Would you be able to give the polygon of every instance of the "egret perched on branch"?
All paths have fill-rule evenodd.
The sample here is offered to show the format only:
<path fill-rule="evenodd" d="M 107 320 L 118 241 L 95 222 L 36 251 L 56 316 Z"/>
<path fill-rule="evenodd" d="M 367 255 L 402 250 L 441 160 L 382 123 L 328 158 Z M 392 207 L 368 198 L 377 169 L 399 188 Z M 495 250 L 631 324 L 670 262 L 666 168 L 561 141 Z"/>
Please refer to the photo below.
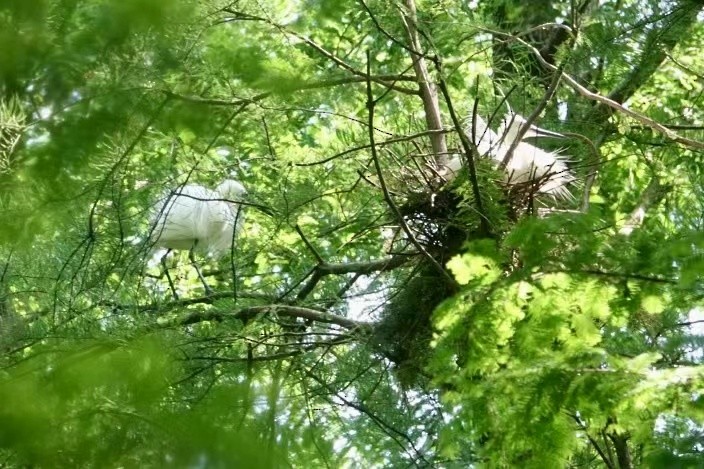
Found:
<path fill-rule="evenodd" d="M 244 219 L 241 201 L 248 192 L 240 182 L 233 180 L 225 180 L 213 190 L 200 185 L 190 184 L 182 186 L 172 191 L 163 198 L 157 206 L 152 222 L 153 230 L 150 238 L 155 248 L 167 248 L 167 253 L 161 259 L 174 296 L 177 296 L 165 265 L 165 258 L 171 250 L 187 250 L 199 277 L 209 294 L 210 290 L 199 270 L 193 256 L 194 250 L 218 260 L 229 251 L 236 237 L 243 227 Z"/>
<path fill-rule="evenodd" d="M 566 164 L 566 159 L 557 151 L 549 152 L 525 142 L 528 138 L 549 137 L 565 138 L 561 134 L 545 130 L 531 124 L 524 134 L 516 144 L 512 154 L 507 158 L 509 151 L 519 137 L 522 127 L 528 122 L 518 114 L 508 113 L 503 119 L 496 132 L 490 128 L 481 116 L 475 115 L 474 130 L 471 124 L 465 131 L 469 139 L 473 139 L 480 156 L 489 156 L 500 165 L 505 164 L 505 181 L 510 184 L 534 184 L 537 188 L 537 192 L 551 195 L 557 198 L 570 199 L 571 195 L 566 186 L 574 181 L 574 177 L 569 170 Z M 457 172 L 463 163 L 459 155 L 455 155 L 448 163 L 447 168 L 453 172 Z"/>

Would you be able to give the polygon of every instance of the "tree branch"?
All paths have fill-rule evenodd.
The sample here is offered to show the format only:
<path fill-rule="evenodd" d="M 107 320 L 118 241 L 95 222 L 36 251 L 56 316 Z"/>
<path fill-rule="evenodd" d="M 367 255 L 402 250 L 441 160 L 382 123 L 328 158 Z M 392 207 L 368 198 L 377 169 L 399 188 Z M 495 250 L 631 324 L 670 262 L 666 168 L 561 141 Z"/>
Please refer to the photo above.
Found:
<path fill-rule="evenodd" d="M 378 146 L 383 146 L 405 141 L 410 141 L 421 137 L 430 135 L 432 139 L 432 134 L 440 133 L 444 134 L 452 132 L 454 130 L 443 129 L 438 130 L 433 130 L 416 133 L 393 138 L 390 138 L 374 144 Z M 295 163 L 295 165 L 303 167 L 323 164 L 351 153 L 371 148 L 371 144 L 365 144 L 348 149 L 327 158 L 313 162 L 307 163 Z"/>
<path fill-rule="evenodd" d="M 554 95 L 561 78 L 561 73 L 563 69 L 563 65 L 562 64 L 558 66 L 559 72 L 554 73 L 553 77 L 541 100 L 528 117 L 523 125 L 520 126 L 517 136 L 510 144 L 510 146 L 499 167 L 503 171 L 510 161 L 514 152 L 521 141 L 530 128 L 540 115 Z M 500 138 L 506 138 L 503 134 Z"/>
<path fill-rule="evenodd" d="M 318 262 L 319 263 L 324 263 L 324 260 L 314 247 L 309 241 L 298 224 L 296 224 L 295 229 L 307 247 L 312 253 Z"/>
<path fill-rule="evenodd" d="M 409 436 L 381 418 L 377 415 L 363 403 L 355 403 L 346 398 L 329 384 L 309 370 L 304 370 L 304 373 L 320 384 L 325 389 L 332 394 L 344 404 L 353 409 L 367 416 L 393 439 L 395 440 L 404 451 L 409 452 L 399 440 L 395 437 L 397 436 L 406 441 L 421 461 L 428 465 L 428 461 L 424 457 L 422 453 L 418 451 L 413 441 Z"/>
<path fill-rule="evenodd" d="M 352 320 L 344 317 L 331 314 L 304 307 L 281 304 L 272 304 L 274 305 L 253 306 L 242 308 L 233 312 L 229 312 L 214 310 L 193 312 L 179 319 L 177 324 L 186 325 L 197 323 L 204 321 L 220 321 L 228 319 L 237 319 L 246 322 L 259 315 L 268 315 L 273 314 L 281 316 L 304 319 L 317 322 L 336 325 L 347 329 L 356 330 L 363 333 L 367 333 L 371 331 L 373 323 Z"/>
<path fill-rule="evenodd" d="M 364 262 L 354 262 L 339 264 L 321 264 L 317 267 L 324 275 L 339 275 L 351 273 L 363 274 L 364 275 L 374 272 L 382 272 L 392 270 L 407 263 L 413 254 L 409 255 L 398 255 L 388 258 Z"/>
<path fill-rule="evenodd" d="M 436 67 L 441 76 L 439 82 L 440 88 L 449 110 L 452 121 L 459 136 L 466 157 L 470 180 L 475 201 L 476 208 L 480 218 L 480 226 L 483 233 L 487 236 L 491 231 L 489 224 L 488 218 L 484 212 L 475 163 L 479 156 L 477 148 L 474 143 L 475 139 L 475 126 L 477 107 L 478 102 L 475 100 L 473 111 L 473 140 L 472 144 L 463 130 L 461 124 L 452 104 L 451 98 L 442 74 L 441 64 L 438 57 L 435 62 Z"/>
<path fill-rule="evenodd" d="M 580 84 L 572 77 L 565 72 L 561 72 L 562 79 L 582 96 L 595 101 L 609 107 L 626 115 L 646 126 L 662 134 L 671 140 L 685 147 L 701 150 L 704 150 L 704 142 L 684 137 L 666 127 L 666 126 L 642 114 L 625 107 L 619 103 L 605 96 L 592 92 Z M 522 44 L 533 52 L 543 66 L 555 72 L 561 73 L 558 68 L 544 60 L 537 49 L 520 38 L 497 31 L 481 28 L 487 32 L 512 39 Z"/>
<path fill-rule="evenodd" d="M 674 280 L 638 274 L 634 274 L 614 272 L 610 272 L 598 270 L 592 270 L 588 269 L 584 270 L 556 269 L 547 269 L 540 272 L 545 273 L 564 273 L 571 274 L 594 275 L 608 278 L 627 279 L 631 279 L 656 283 L 676 285 L 678 282 Z"/>
<path fill-rule="evenodd" d="M 313 291 L 323 276 L 317 268 L 317 266 L 313 268 L 311 276 L 302 288 L 301 288 L 296 296 L 296 303 L 299 303 L 305 300 L 309 294 Z"/>
<path fill-rule="evenodd" d="M 597 452 L 608 469 L 614 469 L 613 463 L 608 456 L 602 449 L 596 440 L 590 435 L 586 426 L 584 422 L 578 416 L 573 414 L 569 414 L 572 419 L 577 423 L 580 428 L 585 434 L 590 442 Z"/>
<path fill-rule="evenodd" d="M 660 185 L 659 178 L 655 175 L 653 175 L 648 185 L 641 195 L 637 207 L 632 211 L 623 227 L 619 231 L 620 234 L 627 236 L 631 234 L 633 230 L 641 226 L 645 218 L 646 212 L 652 207 L 657 205 L 664 197 L 667 191 Z"/>
<path fill-rule="evenodd" d="M 161 89 L 149 88 L 149 89 L 158 91 L 164 94 L 168 97 L 196 104 L 220 106 L 235 106 L 245 104 L 253 104 L 271 96 L 274 92 L 266 92 L 258 94 L 249 98 L 228 99 L 216 98 L 207 98 L 196 96 L 179 94 L 165 89 Z M 291 89 L 292 92 L 318 89 L 338 86 L 347 84 L 362 83 L 366 82 L 366 77 L 362 76 L 352 76 L 302 84 Z M 416 81 L 415 77 L 404 75 L 380 75 L 371 78 L 374 82 L 395 81 Z M 416 91 L 411 94 L 418 94 Z"/>
<path fill-rule="evenodd" d="M 614 446 L 616 453 L 617 459 L 619 463 L 619 469 L 632 469 L 632 461 L 628 444 L 629 437 L 626 435 L 622 435 L 615 433 L 609 433 L 608 436 L 612 442 Z"/>
<path fill-rule="evenodd" d="M 364 74 L 353 67 L 309 38 L 289 29 L 282 25 L 276 23 L 267 18 L 260 17 L 246 13 L 237 11 L 230 8 L 226 8 L 221 11 L 234 15 L 235 20 L 257 21 L 262 22 L 274 27 L 286 35 L 292 36 L 300 40 L 317 52 L 351 74 L 367 79 Z M 406 94 L 417 95 L 418 91 L 412 90 L 395 85 L 393 81 L 381 80 L 374 77 L 369 77 L 373 81 L 386 87 Z M 226 23 L 230 19 L 224 19 Z"/>
<path fill-rule="evenodd" d="M 644 85 L 657 70 L 668 55 L 686 35 L 690 28 L 697 20 L 698 14 L 702 7 L 702 3 L 692 0 L 683 0 L 669 16 L 669 21 L 663 23 L 660 28 L 654 28 L 649 31 L 642 47 L 642 52 L 637 64 L 632 68 L 630 72 L 607 96 L 612 101 L 622 103 L 631 97 L 640 87 Z M 607 112 L 602 103 L 594 112 Z"/>
<path fill-rule="evenodd" d="M 408 35 L 410 45 L 407 49 L 411 51 L 413 67 L 415 71 L 418 84 L 425 112 L 426 123 L 428 130 L 442 130 L 443 128 L 437 92 L 429 74 L 420 43 L 416 21 L 416 8 L 414 0 L 405 0 L 405 4 L 408 11 L 402 14 L 402 21 Z M 431 134 L 431 142 L 435 156 L 436 164 L 446 165 L 448 162 L 446 142 L 443 133 Z"/>

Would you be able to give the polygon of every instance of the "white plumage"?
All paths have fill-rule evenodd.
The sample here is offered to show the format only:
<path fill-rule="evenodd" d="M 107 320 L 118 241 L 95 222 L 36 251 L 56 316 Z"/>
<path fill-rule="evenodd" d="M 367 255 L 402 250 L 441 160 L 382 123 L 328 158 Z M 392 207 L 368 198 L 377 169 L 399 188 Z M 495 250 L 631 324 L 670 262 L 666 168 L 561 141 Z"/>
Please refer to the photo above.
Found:
<path fill-rule="evenodd" d="M 245 196 L 246 190 L 242 184 L 233 180 L 224 180 L 214 191 L 200 185 L 190 184 L 177 188 L 161 200 L 156 208 L 153 224 L 154 228 L 151 237 L 154 247 L 178 250 L 194 250 L 217 259 L 229 252 L 234 238 L 241 231 L 244 221 L 242 206 L 236 202 Z"/>
<path fill-rule="evenodd" d="M 563 138 L 561 134 L 548 131 L 535 126 L 531 125 L 514 150 L 513 154 L 505 168 L 508 183 L 523 183 L 536 182 L 538 186 L 538 192 L 552 195 L 558 198 L 572 198 L 567 185 L 574 181 L 574 177 L 570 172 L 563 158 L 558 151 L 548 152 L 523 141 L 528 138 L 549 137 Z M 518 137 L 520 129 L 528 122 L 523 117 L 517 114 L 507 114 L 499 127 L 499 134 L 504 136 L 504 140 L 497 153 L 497 160 L 503 161 L 511 145 Z"/>
<path fill-rule="evenodd" d="M 532 125 L 517 144 L 505 168 L 505 179 L 508 184 L 536 183 L 538 192 L 548 194 L 560 198 L 570 198 L 571 194 L 566 186 L 574 180 L 574 176 L 570 172 L 563 158 L 558 151 L 548 152 L 523 141 L 528 138 L 547 137 L 564 137 L 560 134 L 548 131 Z M 474 140 L 480 156 L 489 156 L 499 164 L 503 162 L 512 145 L 517 139 L 522 126 L 526 123 L 525 119 L 517 114 L 507 114 L 495 132 L 490 128 L 481 116 L 476 115 Z M 462 167 L 462 161 L 459 155 L 455 155 L 447 164 L 447 168 L 455 174 Z M 465 131 L 469 139 L 473 139 L 471 123 Z"/>

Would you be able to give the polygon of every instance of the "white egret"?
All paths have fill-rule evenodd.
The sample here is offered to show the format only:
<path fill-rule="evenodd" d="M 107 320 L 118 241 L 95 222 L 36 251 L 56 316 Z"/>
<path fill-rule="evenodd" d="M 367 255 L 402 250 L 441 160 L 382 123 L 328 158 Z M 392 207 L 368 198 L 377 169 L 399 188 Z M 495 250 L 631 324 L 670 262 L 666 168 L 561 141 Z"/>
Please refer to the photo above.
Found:
<path fill-rule="evenodd" d="M 194 184 L 188 184 L 170 192 L 157 204 L 152 221 L 153 230 L 150 239 L 154 248 L 167 248 L 167 253 L 161 258 L 165 268 L 165 258 L 171 250 L 188 250 L 190 258 L 207 292 L 210 290 L 195 262 L 193 255 L 194 250 L 218 260 L 229 251 L 234 240 L 243 227 L 244 220 L 242 204 L 236 202 L 243 199 L 247 191 L 240 182 L 233 180 L 225 180 L 213 190 Z M 166 274 L 175 297 L 175 289 L 166 269 Z"/>
<path fill-rule="evenodd" d="M 570 198 L 571 194 L 566 186 L 574 180 L 574 176 L 570 172 L 563 158 L 558 151 L 548 152 L 526 142 L 524 140 L 543 136 L 565 138 L 561 134 L 553 132 L 531 125 L 519 142 L 515 146 L 513 153 L 506 163 L 505 172 L 505 179 L 508 184 L 536 184 L 538 192 L 551 195 L 558 198 Z M 511 147 L 518 137 L 521 129 L 527 122 L 523 117 L 517 114 L 509 113 L 503 119 L 496 132 L 491 129 L 480 115 L 476 115 L 473 130 L 471 123 L 465 131 L 468 137 L 474 140 L 480 156 L 488 156 L 499 164 L 503 163 Z M 462 167 L 462 161 L 459 155 L 454 155 L 447 165 L 448 170 L 455 173 Z"/>
<path fill-rule="evenodd" d="M 548 152 L 523 141 L 529 138 L 549 137 L 556 138 L 565 138 L 561 134 L 553 132 L 531 125 L 516 146 L 506 166 L 507 183 L 536 183 L 538 192 L 552 195 L 557 198 L 567 199 L 572 197 L 567 185 L 575 180 L 559 151 Z M 523 116 L 516 114 L 507 114 L 502 121 L 498 130 L 504 139 L 495 157 L 498 161 L 504 161 L 507 153 L 512 145 L 518 138 L 521 128 L 525 126 L 527 122 Z"/>
<path fill-rule="evenodd" d="M 502 145 L 502 138 L 490 128 L 480 116 L 477 114 L 473 129 L 471 121 L 465 132 L 470 141 L 474 142 L 478 149 L 479 156 L 490 156 L 494 159 Z M 446 168 L 452 173 L 457 173 L 462 167 L 462 160 L 461 155 L 454 154 L 446 164 Z"/>

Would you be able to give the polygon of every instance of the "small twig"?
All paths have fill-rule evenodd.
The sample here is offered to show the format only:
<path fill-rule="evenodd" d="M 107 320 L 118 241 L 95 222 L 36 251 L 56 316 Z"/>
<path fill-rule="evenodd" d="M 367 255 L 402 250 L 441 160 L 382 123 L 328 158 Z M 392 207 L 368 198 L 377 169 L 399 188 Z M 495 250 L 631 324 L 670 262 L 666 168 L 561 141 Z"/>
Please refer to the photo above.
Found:
<path fill-rule="evenodd" d="M 147 90 L 160 92 L 170 98 L 201 105 L 226 106 L 226 107 L 237 106 L 244 104 L 254 104 L 263 100 L 271 96 L 273 92 L 266 92 L 258 94 L 248 98 L 227 99 L 217 98 L 206 98 L 198 96 L 184 95 L 165 89 L 147 88 Z M 337 86 L 354 83 L 364 83 L 367 78 L 363 76 L 348 77 L 305 83 L 295 87 L 290 91 L 304 91 Z M 403 75 L 382 75 L 373 77 L 373 81 L 385 82 L 386 80 L 393 81 L 415 81 L 414 77 Z"/>
<path fill-rule="evenodd" d="M 413 49 L 402 42 L 386 31 L 380 24 L 364 0 L 358 0 L 371 19 L 375 27 L 385 36 L 395 44 L 413 55 L 417 55 L 420 53 Z"/>
<path fill-rule="evenodd" d="M 600 446 L 596 440 L 590 435 L 586 426 L 577 415 L 569 414 L 573 418 L 580 428 L 585 434 L 590 442 L 593 446 L 608 469 L 614 469 L 613 463 L 609 457 L 605 454 Z"/>
<path fill-rule="evenodd" d="M 429 130 L 399 137 L 390 138 L 375 144 L 378 146 L 383 146 L 406 141 L 411 141 L 424 136 L 431 136 L 438 134 L 444 134 L 452 132 L 454 130 L 444 129 L 437 130 Z M 365 144 L 348 149 L 327 158 L 313 162 L 307 163 L 295 163 L 295 166 L 304 167 L 323 164 L 351 153 L 368 149 L 372 146 L 370 144 Z"/>
<path fill-rule="evenodd" d="M 580 140 L 588 146 L 591 152 L 592 162 L 587 164 L 586 167 L 592 169 L 587 175 L 584 186 L 582 203 L 580 209 L 581 212 L 586 213 L 589 207 L 589 199 L 591 188 L 594 184 L 599 167 L 601 163 L 601 155 L 599 149 L 601 142 L 595 143 L 590 139 L 582 134 L 571 132 L 559 132 L 564 136 Z"/>
<path fill-rule="evenodd" d="M 265 133 L 265 136 L 269 150 L 272 159 L 276 159 L 276 152 L 274 148 L 273 147 L 270 136 L 268 126 L 264 117 L 261 118 L 262 122 Z"/>
<path fill-rule="evenodd" d="M 310 369 L 302 369 L 305 374 L 317 382 L 323 388 L 336 397 L 341 402 L 345 405 L 361 413 L 366 415 L 383 431 L 391 438 L 406 452 L 411 456 L 410 452 L 398 438 L 399 437 L 407 442 L 410 447 L 415 453 L 419 459 L 425 463 L 424 466 L 428 466 L 428 462 L 422 454 L 417 448 L 413 440 L 405 433 L 399 430 L 376 414 L 363 403 L 356 403 L 351 401 L 344 396 L 342 392 L 335 389 L 321 378 L 313 373 Z M 412 461 L 415 465 L 421 467 L 413 458 Z"/>
<path fill-rule="evenodd" d="M 380 189 L 380 186 L 365 175 L 361 169 L 357 169 L 357 173 L 362 180 L 363 180 L 371 186 L 377 189 Z"/>
<path fill-rule="evenodd" d="M 656 283 L 676 285 L 679 281 L 668 279 L 666 279 L 639 274 L 634 274 L 614 272 L 610 272 L 590 269 L 582 270 L 558 269 L 551 269 L 543 271 L 543 273 L 562 273 L 573 274 L 592 275 L 610 278 L 627 279 L 639 280 Z"/>
<path fill-rule="evenodd" d="M 350 73 L 366 80 L 364 73 L 357 70 L 353 67 L 306 36 L 289 29 L 282 25 L 276 23 L 269 19 L 237 11 L 230 8 L 227 8 L 222 11 L 234 15 L 234 19 L 242 20 L 263 22 L 277 29 L 286 35 L 292 36 L 298 39 L 320 54 L 334 63 L 341 68 Z M 398 86 L 394 84 L 395 80 L 381 80 L 375 77 L 369 78 L 387 88 L 407 94 L 418 95 L 418 91 Z"/>
<path fill-rule="evenodd" d="M 261 104 L 257 105 L 262 109 L 283 112 L 288 112 L 295 111 L 321 115 L 339 117 L 346 120 L 365 126 L 367 125 L 366 121 L 346 114 L 329 110 L 325 110 L 318 108 L 313 109 L 304 107 L 294 106 L 277 106 Z M 380 133 L 393 137 L 394 134 L 381 128 L 377 127 L 375 130 Z"/>
<path fill-rule="evenodd" d="M 684 71 L 692 75 L 701 81 L 704 81 L 704 74 L 698 72 L 685 65 L 676 59 L 669 53 L 667 52 L 663 55 L 671 61 L 679 68 Z"/>
<path fill-rule="evenodd" d="M 309 242 L 302 230 L 298 224 L 296 224 L 295 229 L 307 247 L 313 254 L 319 264 L 325 263 L 325 262 L 321 255 L 317 251 L 313 245 Z"/>
<path fill-rule="evenodd" d="M 409 262 L 416 253 L 404 253 L 403 255 L 399 254 L 389 258 L 382 259 L 365 262 L 353 262 L 342 264 L 321 264 L 318 268 L 323 274 L 328 275 L 332 274 L 337 275 L 352 273 L 366 275 L 375 272 L 382 272 L 392 270 Z"/>

